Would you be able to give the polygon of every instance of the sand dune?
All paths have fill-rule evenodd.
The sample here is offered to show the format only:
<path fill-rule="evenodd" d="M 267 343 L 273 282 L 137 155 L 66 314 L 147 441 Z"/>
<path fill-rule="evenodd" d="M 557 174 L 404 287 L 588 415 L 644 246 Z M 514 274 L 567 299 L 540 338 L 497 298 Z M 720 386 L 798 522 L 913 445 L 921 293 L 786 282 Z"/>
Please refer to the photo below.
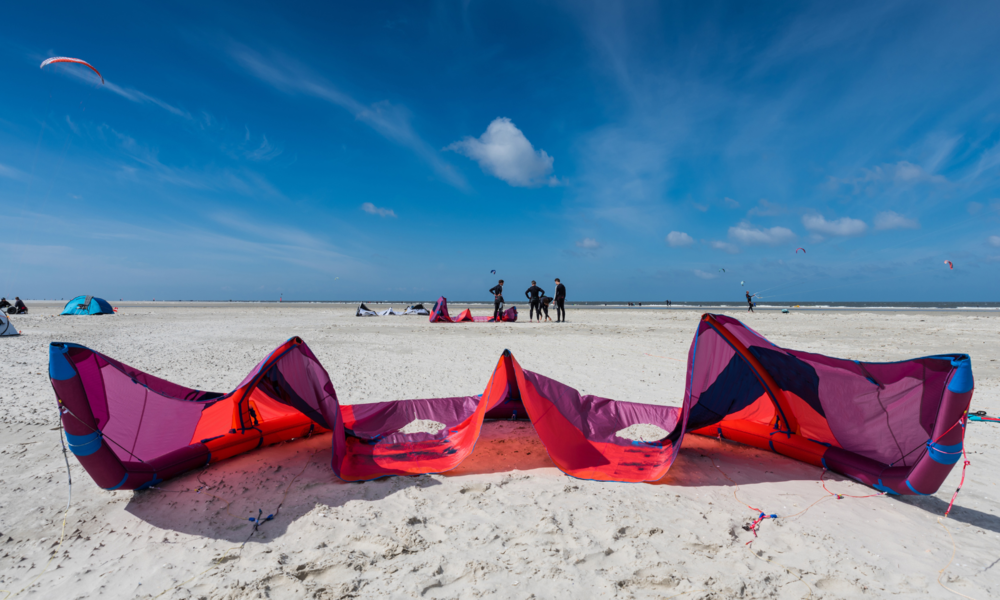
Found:
<path fill-rule="evenodd" d="M 182 476 L 145 492 L 107 492 L 97 488 L 71 456 L 73 499 L 61 548 L 58 541 L 68 494 L 54 398 L 47 376 L 47 344 L 55 340 L 81 343 L 165 379 L 215 392 L 231 389 L 268 352 L 293 334 L 304 338 L 329 371 L 341 401 L 349 403 L 481 393 L 501 352 L 508 347 L 523 366 L 597 396 L 679 406 L 684 388 L 684 360 L 700 313 L 693 311 L 570 310 L 570 324 L 430 325 L 425 317 L 355 318 L 353 306 L 122 303 L 119 316 L 56 317 L 57 304 L 32 303 L 32 315 L 14 318 L 24 335 L 0 341 L 0 588 L 34 598 L 300 598 L 458 598 L 481 597 L 752 598 L 955 597 L 937 583 L 938 572 L 954 557 L 941 579 L 946 586 L 979 600 L 1000 595 L 1000 460 L 996 455 L 1000 426 L 970 422 L 966 444 L 972 465 L 946 530 L 938 521 L 959 481 L 959 468 L 934 496 L 837 498 L 824 491 L 821 470 L 771 453 L 708 438 L 686 436 L 680 456 L 666 478 L 652 485 L 573 480 L 554 467 L 529 423 L 487 423 L 475 453 L 457 469 L 444 475 L 391 478 L 357 485 L 340 482 L 331 472 L 328 434 L 266 448 Z M 797 311 L 750 314 L 746 322 L 778 345 L 863 360 L 895 360 L 946 352 L 971 353 L 977 385 L 973 408 L 1000 413 L 1000 317 L 990 313 Z M 828 472 L 824 484 L 834 493 L 867 496 L 875 491 Z M 787 518 L 764 521 L 757 537 L 742 528 L 757 515 L 747 505 Z M 247 518 L 275 513 L 281 511 L 255 531 Z"/>

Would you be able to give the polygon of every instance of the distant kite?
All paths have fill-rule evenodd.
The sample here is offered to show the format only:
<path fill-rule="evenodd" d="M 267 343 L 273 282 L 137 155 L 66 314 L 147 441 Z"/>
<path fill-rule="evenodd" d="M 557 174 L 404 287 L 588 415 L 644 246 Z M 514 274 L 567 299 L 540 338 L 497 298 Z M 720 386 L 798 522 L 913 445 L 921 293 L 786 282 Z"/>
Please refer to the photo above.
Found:
<path fill-rule="evenodd" d="M 496 270 L 491 270 L 491 274 L 496 274 Z"/>
<path fill-rule="evenodd" d="M 797 248 L 795 252 L 797 254 L 800 249 L 803 253 L 806 253 L 806 251 L 805 249 L 800 247 L 801 248 Z"/>
<path fill-rule="evenodd" d="M 946 260 L 945 259 L 944 264 L 946 264 L 953 270 L 954 267 L 952 261 L 948 260 Z"/>
<path fill-rule="evenodd" d="M 89 68 L 100 77 L 102 84 L 105 84 L 103 77 L 99 71 L 90 64 L 80 59 L 65 57 L 54 57 L 47 59 L 41 63 L 40 68 L 44 68 L 48 65 L 55 63 L 72 63 L 84 65 Z"/>
<path fill-rule="evenodd" d="M 740 283 L 741 286 L 744 286 L 744 283 L 746 282 L 742 281 Z"/>
<path fill-rule="evenodd" d="M 719 271 L 724 272 L 726 272 L 724 268 L 720 268 Z"/>

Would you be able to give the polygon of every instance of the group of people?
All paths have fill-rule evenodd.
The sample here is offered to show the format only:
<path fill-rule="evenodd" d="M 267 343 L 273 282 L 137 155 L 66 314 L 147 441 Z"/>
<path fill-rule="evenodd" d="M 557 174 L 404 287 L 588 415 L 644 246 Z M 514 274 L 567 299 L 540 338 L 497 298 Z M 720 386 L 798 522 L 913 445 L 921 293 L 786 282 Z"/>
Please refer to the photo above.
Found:
<path fill-rule="evenodd" d="M 555 287 L 554 297 L 548 297 L 542 288 L 538 287 L 536 281 L 532 280 L 531 285 L 524 293 L 529 302 L 529 320 L 537 319 L 538 323 L 542 321 L 543 311 L 545 321 L 552 321 L 548 312 L 549 307 L 554 301 L 557 312 L 557 318 L 555 322 L 565 322 L 565 307 L 566 289 L 558 277 L 554 281 Z M 500 322 L 503 312 L 504 300 L 502 295 L 503 291 L 504 280 L 500 279 L 498 284 L 488 291 L 494 295 L 494 322 Z"/>
<path fill-rule="evenodd" d="M 29 311 L 23 301 L 19 297 L 15 297 L 14 303 L 12 304 L 4 297 L 0 299 L 0 310 L 6 311 L 9 314 L 24 314 Z"/>

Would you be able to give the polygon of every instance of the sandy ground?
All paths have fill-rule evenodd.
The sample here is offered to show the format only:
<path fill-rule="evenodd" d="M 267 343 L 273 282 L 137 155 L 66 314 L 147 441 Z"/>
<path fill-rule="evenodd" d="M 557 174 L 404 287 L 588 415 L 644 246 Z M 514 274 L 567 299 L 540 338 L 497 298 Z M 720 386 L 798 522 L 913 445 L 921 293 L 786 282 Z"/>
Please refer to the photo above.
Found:
<path fill-rule="evenodd" d="M 72 457 L 73 495 L 62 546 L 59 542 L 67 489 L 54 396 L 47 377 L 47 344 L 55 340 L 81 343 L 158 376 L 195 388 L 228 391 L 268 352 L 294 334 L 304 338 L 329 371 L 341 399 L 349 403 L 481 393 L 501 352 L 508 347 L 523 366 L 590 393 L 631 401 L 679 405 L 684 387 L 684 361 L 700 312 L 689 310 L 570 310 L 570 324 L 430 325 L 425 317 L 354 318 L 352 308 L 328 305 L 122 304 L 120 315 L 100 317 L 58 317 L 56 303 L 34 303 L 32 314 L 14 320 L 25 335 L 0 341 L 0 589 L 31 598 L 464 598 L 486 596 L 508 598 L 731 598 L 957 597 L 937 584 L 939 570 L 949 564 L 940 581 L 969 598 L 1000 597 L 999 425 L 970 422 L 967 439 L 971 468 L 946 529 L 938 522 L 959 480 L 958 468 L 934 497 L 835 498 L 822 490 L 821 470 L 771 453 L 690 435 L 669 475 L 653 485 L 579 481 L 557 471 L 528 423 L 488 423 L 472 457 L 447 475 L 393 478 L 362 484 L 343 484 L 330 471 L 330 438 L 326 435 L 266 448 L 193 472 L 145 492 L 107 492 L 97 488 Z M 1000 413 L 1000 314 L 968 312 L 765 311 L 733 314 L 779 345 L 848 358 L 889 361 L 946 352 L 971 353 L 977 385 L 972 407 Z M 840 494 L 867 495 L 875 491 L 829 473 L 826 486 Z M 742 528 L 756 515 L 744 503 L 788 518 L 764 522 L 758 539 Z M 283 501 L 280 514 L 253 534 L 247 517 L 273 513 Z"/>

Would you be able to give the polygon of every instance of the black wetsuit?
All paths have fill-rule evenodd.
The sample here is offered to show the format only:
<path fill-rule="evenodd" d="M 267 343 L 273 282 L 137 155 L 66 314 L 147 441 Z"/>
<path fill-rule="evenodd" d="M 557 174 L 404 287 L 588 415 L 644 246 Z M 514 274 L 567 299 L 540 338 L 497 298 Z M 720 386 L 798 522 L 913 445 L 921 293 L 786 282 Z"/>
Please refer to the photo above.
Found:
<path fill-rule="evenodd" d="M 565 310 L 564 305 L 566 294 L 566 287 L 561 283 L 556 286 L 554 301 L 555 300 L 557 311 L 557 322 L 561 321 L 565 323 Z"/>
<path fill-rule="evenodd" d="M 28 312 L 28 310 L 26 306 L 21 299 L 16 299 L 14 306 L 17 314 L 24 314 Z"/>
<path fill-rule="evenodd" d="M 746 297 L 748 304 L 748 312 L 754 312 L 753 307 L 754 309 L 752 297 L 749 293 L 750 292 L 746 292 Z"/>
<path fill-rule="evenodd" d="M 498 284 L 489 290 L 490 293 L 494 294 L 495 299 L 494 304 L 494 321 L 500 321 L 502 317 L 502 309 L 504 302 L 502 295 L 502 285 Z"/>
<path fill-rule="evenodd" d="M 548 312 L 548 308 L 553 299 L 544 295 L 541 299 L 541 309 L 544 313 L 546 321 L 550 319 Z"/>
<path fill-rule="evenodd" d="M 2 298 L 1 300 L 0 298 L 0 309 L 3 309 L 12 306 L 9 301 L 6 300 L 6 298 Z"/>
<path fill-rule="evenodd" d="M 544 291 L 536 285 L 533 285 L 526 290 L 525 294 L 529 301 L 530 308 L 529 311 L 529 320 L 531 320 L 536 312 L 537 314 L 537 318 L 541 320 L 540 298 L 544 295 Z"/>

